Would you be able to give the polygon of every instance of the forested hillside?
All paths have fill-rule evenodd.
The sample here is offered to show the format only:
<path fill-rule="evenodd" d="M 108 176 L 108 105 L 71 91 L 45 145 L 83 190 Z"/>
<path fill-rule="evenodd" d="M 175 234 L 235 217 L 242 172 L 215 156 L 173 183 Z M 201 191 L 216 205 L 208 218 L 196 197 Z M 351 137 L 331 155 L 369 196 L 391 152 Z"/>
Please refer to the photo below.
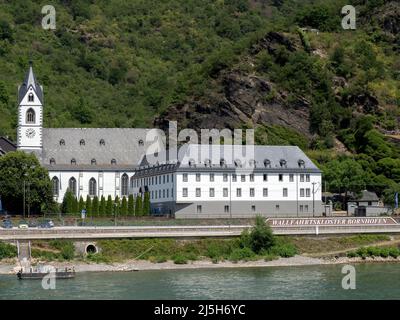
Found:
<path fill-rule="evenodd" d="M 42 1 L 22 0 L 3 1 L 0 5 L 0 134 L 15 137 L 16 118 L 16 90 L 24 76 L 28 63 L 32 58 L 38 80 L 44 85 L 45 101 L 45 126 L 53 127 L 165 127 L 167 120 L 178 120 L 180 127 L 205 128 L 255 128 L 257 143 L 299 145 L 323 167 L 330 191 L 356 191 L 365 188 L 377 191 L 391 201 L 394 191 L 399 189 L 400 178 L 399 141 L 396 136 L 400 120 L 400 7 L 399 1 L 376 0 L 355 0 L 350 3 L 357 8 L 357 30 L 343 30 L 341 26 L 341 9 L 349 1 L 297 0 L 103 0 L 96 1 L 60 0 L 52 2 L 57 12 L 57 30 L 42 30 Z"/>

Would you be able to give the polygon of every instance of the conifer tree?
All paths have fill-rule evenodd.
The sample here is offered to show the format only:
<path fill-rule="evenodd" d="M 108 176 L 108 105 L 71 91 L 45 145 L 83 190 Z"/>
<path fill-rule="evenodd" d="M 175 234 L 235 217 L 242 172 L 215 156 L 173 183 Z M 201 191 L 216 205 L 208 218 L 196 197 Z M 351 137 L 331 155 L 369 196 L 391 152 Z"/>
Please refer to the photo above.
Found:
<path fill-rule="evenodd" d="M 121 216 L 127 216 L 128 210 L 128 205 L 126 197 L 124 196 L 122 199 L 121 207 L 120 212 Z"/>
<path fill-rule="evenodd" d="M 117 215 L 117 217 L 120 213 L 120 200 L 118 196 L 117 195 L 114 201 L 114 208 L 115 212 L 114 210 L 115 215 Z"/>
<path fill-rule="evenodd" d="M 134 216 L 135 214 L 134 209 L 135 211 L 134 204 L 135 206 L 134 202 L 134 198 L 132 194 L 130 196 L 129 194 L 128 201 L 128 215 L 130 216 Z"/>
<path fill-rule="evenodd" d="M 92 216 L 98 216 L 99 214 L 99 201 L 97 196 L 96 195 L 93 199 L 92 204 Z"/>
<path fill-rule="evenodd" d="M 91 216 L 92 214 L 92 203 L 91 199 L 89 195 L 87 195 L 86 202 L 86 213 L 87 217 Z"/>
<path fill-rule="evenodd" d="M 106 213 L 106 201 L 104 196 L 102 195 L 101 197 L 99 209 L 99 214 L 100 216 L 104 216 Z"/>
<path fill-rule="evenodd" d="M 150 215 L 150 196 L 149 192 L 145 192 L 143 203 L 143 215 Z"/>
<path fill-rule="evenodd" d="M 114 215 L 113 214 L 113 203 L 111 195 L 109 195 L 107 199 L 105 215 L 110 216 Z"/>
<path fill-rule="evenodd" d="M 85 207 L 85 203 L 82 196 L 80 196 L 78 207 L 79 213 L 80 214 Z"/>
<path fill-rule="evenodd" d="M 135 215 L 138 216 L 142 216 L 143 209 L 142 204 L 142 198 L 140 194 L 139 193 L 136 199 L 135 206 Z"/>

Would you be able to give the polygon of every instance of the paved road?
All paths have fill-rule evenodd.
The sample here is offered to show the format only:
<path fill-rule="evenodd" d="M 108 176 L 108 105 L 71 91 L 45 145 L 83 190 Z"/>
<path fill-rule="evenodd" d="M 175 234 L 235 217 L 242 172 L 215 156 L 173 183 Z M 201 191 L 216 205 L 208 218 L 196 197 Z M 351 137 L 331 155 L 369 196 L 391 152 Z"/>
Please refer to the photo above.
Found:
<path fill-rule="evenodd" d="M 115 238 L 188 238 L 211 237 L 227 237 L 240 235 L 243 230 L 250 227 L 250 225 L 243 225 L 241 226 L 143 226 L 121 227 L 56 227 L 49 229 L 40 229 L 36 228 L 24 229 L 12 228 L 14 229 L 0 229 L 0 240 L 23 240 L 46 239 L 92 239 Z M 372 233 L 400 233 L 400 225 L 368 225 L 358 226 L 353 225 L 349 226 L 303 226 L 299 227 L 295 226 L 273 227 L 273 232 L 278 235 L 322 235 L 345 234 Z"/>

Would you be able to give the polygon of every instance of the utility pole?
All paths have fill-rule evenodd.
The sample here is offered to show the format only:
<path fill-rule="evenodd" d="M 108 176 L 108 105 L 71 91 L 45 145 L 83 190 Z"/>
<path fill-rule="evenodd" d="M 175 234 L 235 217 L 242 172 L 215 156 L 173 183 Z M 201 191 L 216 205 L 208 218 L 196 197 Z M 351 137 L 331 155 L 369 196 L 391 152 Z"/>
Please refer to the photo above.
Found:
<path fill-rule="evenodd" d="M 315 215 L 315 190 L 314 192 L 316 182 L 312 182 L 313 188 L 312 187 L 313 201 L 313 218 Z"/>
<path fill-rule="evenodd" d="M 25 220 L 25 197 L 26 199 L 25 190 L 25 179 L 24 177 L 23 184 L 23 217 Z"/>

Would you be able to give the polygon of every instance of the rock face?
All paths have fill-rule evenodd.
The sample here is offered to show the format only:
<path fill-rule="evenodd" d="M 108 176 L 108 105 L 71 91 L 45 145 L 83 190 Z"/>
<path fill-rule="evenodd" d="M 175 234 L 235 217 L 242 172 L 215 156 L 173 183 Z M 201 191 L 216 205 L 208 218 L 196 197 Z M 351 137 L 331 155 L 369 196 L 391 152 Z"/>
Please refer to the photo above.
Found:
<path fill-rule="evenodd" d="M 230 129 L 241 128 L 245 124 L 280 125 L 292 128 L 309 137 L 309 103 L 306 101 L 297 101 L 289 106 L 285 103 L 286 93 L 275 92 L 271 83 L 264 79 L 257 76 L 242 74 L 235 72 L 229 72 L 222 76 L 219 81 L 222 88 L 222 93 L 214 97 L 207 97 L 208 102 L 196 101 L 191 102 L 181 105 L 171 106 L 168 110 L 155 120 L 155 125 L 165 130 L 168 126 L 168 120 L 178 121 L 178 128 L 209 129 L 213 128 L 222 129 L 226 128 Z"/>
<path fill-rule="evenodd" d="M 214 84 L 221 89 L 209 96 L 200 98 L 195 101 L 190 101 L 182 105 L 174 105 L 154 120 L 154 125 L 165 130 L 168 126 L 168 121 L 178 121 L 178 128 L 209 129 L 215 128 L 220 130 L 226 128 L 230 129 L 241 128 L 246 124 L 252 126 L 257 124 L 268 125 L 279 125 L 291 128 L 309 137 L 309 114 L 310 104 L 305 100 L 300 100 L 287 104 L 288 93 L 275 90 L 274 84 L 261 77 L 233 70 L 227 70 L 220 73 Z M 284 36 L 275 32 L 270 32 L 259 43 L 252 47 L 251 54 L 255 54 L 263 50 L 268 50 L 272 55 L 277 45 L 284 45 L 288 50 L 295 51 L 295 45 Z"/>

